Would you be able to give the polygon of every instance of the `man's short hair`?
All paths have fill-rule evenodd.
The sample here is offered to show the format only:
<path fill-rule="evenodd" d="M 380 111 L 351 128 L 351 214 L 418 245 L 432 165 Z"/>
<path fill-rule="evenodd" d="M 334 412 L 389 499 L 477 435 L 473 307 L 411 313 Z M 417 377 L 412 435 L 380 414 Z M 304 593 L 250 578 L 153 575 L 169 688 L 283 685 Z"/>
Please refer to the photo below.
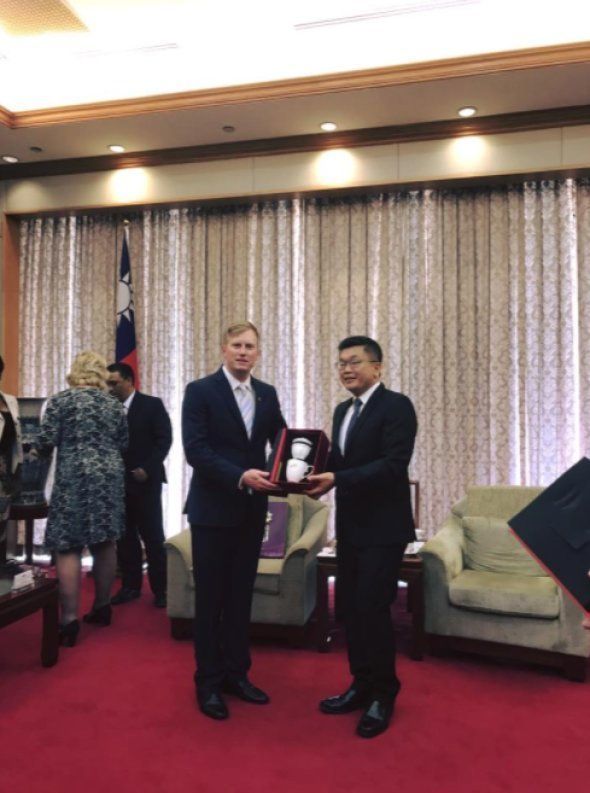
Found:
<path fill-rule="evenodd" d="M 258 342 L 260 339 L 260 335 L 256 326 L 252 323 L 246 320 L 245 322 L 235 323 L 228 327 L 223 334 L 222 345 L 226 345 L 230 338 L 240 335 L 249 330 L 254 332 Z"/>
<path fill-rule="evenodd" d="M 107 370 L 112 373 L 119 373 L 122 379 L 129 380 L 133 384 L 135 383 L 135 379 L 134 372 L 133 368 L 129 365 L 125 363 L 119 362 L 121 363 L 113 363 L 108 366 Z"/>
<path fill-rule="evenodd" d="M 1 376 L 4 370 L 4 362 L 2 356 L 0 356 L 0 376 Z"/>
<path fill-rule="evenodd" d="M 339 352 L 352 347 L 362 346 L 371 359 L 382 363 L 383 357 L 382 350 L 378 342 L 371 338 L 366 336 L 350 336 L 341 341 L 338 346 L 338 350 Z"/>

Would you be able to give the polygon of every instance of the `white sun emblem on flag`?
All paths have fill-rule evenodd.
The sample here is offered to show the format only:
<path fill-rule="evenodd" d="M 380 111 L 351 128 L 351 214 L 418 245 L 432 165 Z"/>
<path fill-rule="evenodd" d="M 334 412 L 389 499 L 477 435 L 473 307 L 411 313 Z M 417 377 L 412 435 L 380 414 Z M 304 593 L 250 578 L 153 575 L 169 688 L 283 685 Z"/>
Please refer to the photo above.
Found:
<path fill-rule="evenodd" d="M 117 294 L 117 308 L 118 324 L 123 316 L 130 322 L 132 322 L 132 316 L 134 312 L 134 307 L 133 298 L 130 280 L 130 273 L 128 272 L 118 281 Z"/>

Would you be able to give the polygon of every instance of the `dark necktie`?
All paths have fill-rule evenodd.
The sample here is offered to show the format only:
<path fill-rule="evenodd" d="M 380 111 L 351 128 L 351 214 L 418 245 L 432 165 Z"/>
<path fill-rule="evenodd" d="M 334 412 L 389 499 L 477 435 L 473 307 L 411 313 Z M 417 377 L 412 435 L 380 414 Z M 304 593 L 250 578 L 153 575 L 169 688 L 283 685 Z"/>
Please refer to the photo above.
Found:
<path fill-rule="evenodd" d="M 344 452 L 346 452 L 351 432 L 358 418 L 362 405 L 362 400 L 357 398 L 353 402 L 353 412 L 351 416 L 350 421 L 348 425 L 345 437 L 344 446 Z"/>

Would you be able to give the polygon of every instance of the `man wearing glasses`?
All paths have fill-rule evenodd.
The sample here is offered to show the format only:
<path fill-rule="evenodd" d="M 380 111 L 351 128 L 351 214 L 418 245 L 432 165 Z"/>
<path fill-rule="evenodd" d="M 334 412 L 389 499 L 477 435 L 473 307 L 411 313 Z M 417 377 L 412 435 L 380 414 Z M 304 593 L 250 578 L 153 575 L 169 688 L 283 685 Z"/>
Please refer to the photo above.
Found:
<path fill-rule="evenodd" d="M 397 589 L 397 578 L 406 545 L 415 539 L 408 474 L 417 428 L 416 414 L 409 397 L 386 389 L 381 382 L 382 350 L 377 342 L 367 336 L 351 336 L 339 343 L 339 357 L 336 365 L 341 382 L 354 397 L 336 406 L 333 419 L 332 444 L 326 472 L 308 477 L 314 486 L 308 493 L 317 498 L 336 486 L 337 586 L 336 606 L 339 617 L 344 621 L 352 683 L 345 693 L 320 701 L 320 709 L 327 714 L 341 714 L 363 709 L 356 734 L 369 739 L 387 730 L 400 686 L 395 669 L 395 640 L 390 611 Z"/>

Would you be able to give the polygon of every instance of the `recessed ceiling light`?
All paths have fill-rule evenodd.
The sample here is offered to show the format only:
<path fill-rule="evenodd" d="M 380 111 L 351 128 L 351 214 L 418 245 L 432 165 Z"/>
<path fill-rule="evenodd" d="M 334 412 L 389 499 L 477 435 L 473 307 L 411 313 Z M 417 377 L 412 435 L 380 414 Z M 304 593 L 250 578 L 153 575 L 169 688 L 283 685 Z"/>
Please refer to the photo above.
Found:
<path fill-rule="evenodd" d="M 19 162 L 19 158 L 15 156 L 11 155 L 3 155 L 1 159 L 5 162 L 11 164 L 13 164 Z"/>
<path fill-rule="evenodd" d="M 235 131 L 235 127 L 232 125 L 224 125 L 221 130 L 227 133 L 232 133 Z"/>
<path fill-rule="evenodd" d="M 458 109 L 457 113 L 461 117 L 471 117 L 477 113 L 477 108 L 474 106 L 466 106 Z"/>
<path fill-rule="evenodd" d="M 122 153 L 125 151 L 125 147 L 121 145 L 117 144 L 112 144 L 108 146 L 109 150 L 114 153 Z"/>
<path fill-rule="evenodd" d="M 30 151 L 34 153 L 40 153 L 43 151 L 42 147 L 34 145 L 32 146 L 30 146 Z"/>
<path fill-rule="evenodd" d="M 336 123 L 329 121 L 327 121 L 320 124 L 320 128 L 324 131 L 327 132 L 331 132 L 336 131 L 337 127 Z"/>

